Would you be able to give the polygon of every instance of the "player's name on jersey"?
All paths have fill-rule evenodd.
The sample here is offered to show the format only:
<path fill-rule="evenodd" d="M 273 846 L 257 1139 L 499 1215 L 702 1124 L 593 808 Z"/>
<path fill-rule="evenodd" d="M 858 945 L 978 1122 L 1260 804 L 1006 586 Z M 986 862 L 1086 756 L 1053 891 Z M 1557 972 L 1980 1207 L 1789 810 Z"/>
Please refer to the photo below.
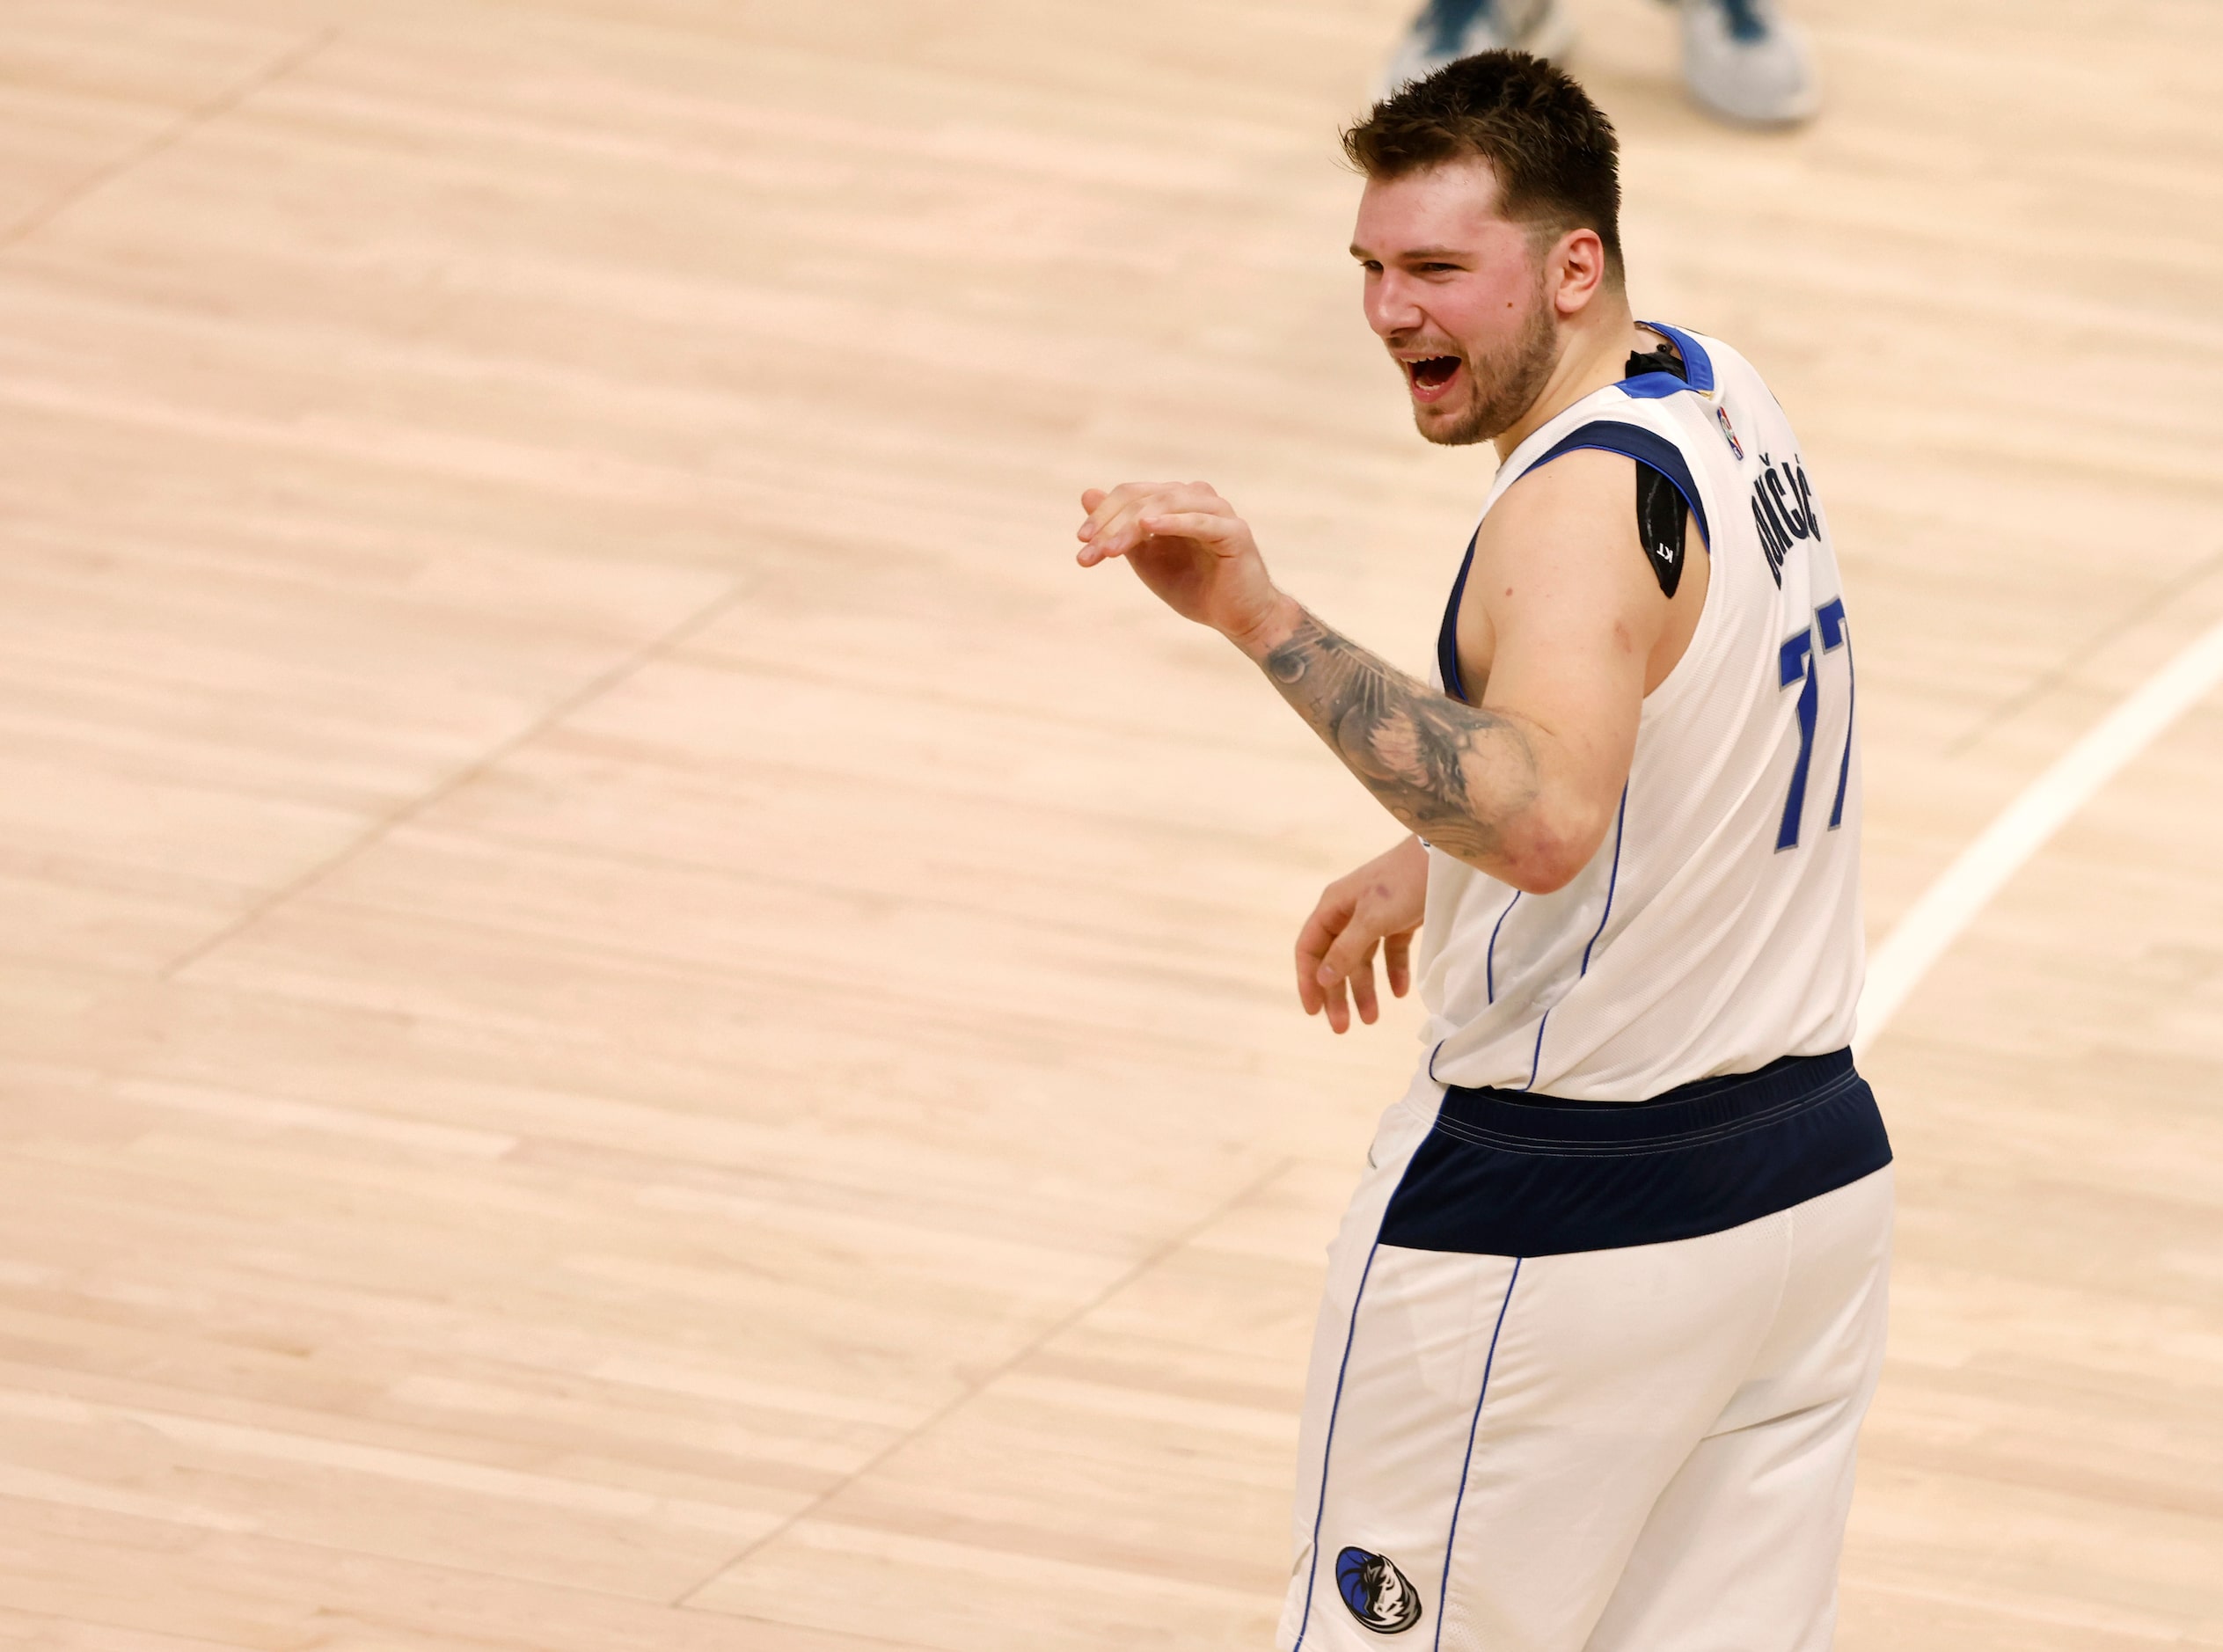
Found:
<path fill-rule="evenodd" d="M 1779 463 L 1764 452 L 1758 456 L 1762 470 L 1751 490 L 1751 511 L 1770 572 L 1780 587 L 1782 564 L 1794 541 L 1819 537 L 1820 529 L 1808 479 L 1795 453 Z"/>

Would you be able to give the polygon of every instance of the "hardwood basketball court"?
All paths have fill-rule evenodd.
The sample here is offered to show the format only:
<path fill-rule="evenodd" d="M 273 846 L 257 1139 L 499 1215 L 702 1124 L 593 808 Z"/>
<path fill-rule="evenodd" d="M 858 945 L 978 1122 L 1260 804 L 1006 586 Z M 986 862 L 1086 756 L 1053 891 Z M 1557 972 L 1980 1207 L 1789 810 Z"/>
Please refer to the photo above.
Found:
<path fill-rule="evenodd" d="M 1418 667 L 1488 471 L 1484 454 L 1427 450 L 1357 314 L 1335 127 L 1358 109 L 1403 18 L 1400 4 L 720 4 L 713 0 L 22 0 L 0 34 L 0 1644 L 96 1652 L 248 1648 L 766 1652 L 1264 1647 L 1281 1590 L 1298 1382 L 1322 1252 L 1370 1130 L 1415 1057 L 1410 1006 L 1343 1042 L 1295 1012 L 1284 958 L 1317 888 L 1396 833 L 1237 655 L 1069 554 L 1079 489 L 1138 475 L 1205 476 L 1247 511 L 1278 576 L 1335 623 Z M 1581 73 L 1623 130 L 1637 309 L 1736 340 L 1798 420 L 1847 568 L 1865 728 L 1874 937 L 2029 778 L 2223 610 L 2223 18 L 2200 4 L 1808 0 L 1831 91 L 1821 123 L 1787 137 L 1712 126 L 1681 98 L 1670 13 L 1641 0 L 1581 0 Z M 2223 1644 L 2223 881 L 2215 869 L 2223 705 L 2212 695 L 2099 794 L 1954 946 L 1866 1060 L 1898 1144 L 1901 1209 L 1891 1363 L 1865 1439 L 1839 1643 L 1851 1652 L 2117 1652 Z"/>

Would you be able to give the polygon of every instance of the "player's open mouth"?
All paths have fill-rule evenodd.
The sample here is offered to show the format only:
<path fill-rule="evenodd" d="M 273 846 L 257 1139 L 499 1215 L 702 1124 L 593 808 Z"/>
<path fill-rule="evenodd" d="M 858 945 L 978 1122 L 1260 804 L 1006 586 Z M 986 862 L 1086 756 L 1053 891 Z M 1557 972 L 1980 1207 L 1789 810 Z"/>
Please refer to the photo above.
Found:
<path fill-rule="evenodd" d="M 1408 374 L 1410 391 L 1415 399 L 1422 402 L 1434 402 L 1447 392 L 1459 373 L 1462 362 L 1457 356 L 1444 355 L 1405 361 L 1404 365 Z"/>

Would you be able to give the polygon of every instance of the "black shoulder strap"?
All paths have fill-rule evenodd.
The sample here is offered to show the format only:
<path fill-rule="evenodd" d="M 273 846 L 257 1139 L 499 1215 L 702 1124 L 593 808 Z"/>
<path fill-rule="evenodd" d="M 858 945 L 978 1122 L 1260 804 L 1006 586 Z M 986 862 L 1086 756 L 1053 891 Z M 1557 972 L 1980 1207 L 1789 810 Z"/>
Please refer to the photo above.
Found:
<path fill-rule="evenodd" d="M 1636 522 L 1639 537 L 1664 596 L 1671 599 L 1676 595 L 1685 560 L 1688 508 L 1672 481 L 1649 464 L 1639 459 L 1635 466 Z"/>
<path fill-rule="evenodd" d="M 1638 536 L 1664 595 L 1671 600 L 1678 586 L 1685 558 L 1688 508 L 1668 477 L 1640 457 L 1636 462 L 1636 512 Z M 1634 378 L 1650 374 L 1664 374 L 1687 383 L 1687 374 L 1682 356 L 1672 341 L 1665 341 L 1655 349 L 1630 353 L 1625 367 L 1626 377 Z"/>

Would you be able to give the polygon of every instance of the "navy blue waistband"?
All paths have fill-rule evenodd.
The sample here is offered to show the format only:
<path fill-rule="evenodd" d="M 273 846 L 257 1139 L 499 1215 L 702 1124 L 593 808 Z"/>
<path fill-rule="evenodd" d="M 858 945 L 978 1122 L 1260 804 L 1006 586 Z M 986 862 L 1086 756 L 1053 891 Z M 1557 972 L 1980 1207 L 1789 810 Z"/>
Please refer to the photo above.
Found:
<path fill-rule="evenodd" d="M 1824 1056 L 1783 1058 L 1755 1072 L 1699 1081 L 1639 1103 L 1576 1103 L 1504 1090 L 1452 1087 L 1444 1093 L 1434 1127 L 1416 1149 L 1384 1216 L 1380 1242 L 1405 1247 L 1502 1255 L 1538 1255 L 1628 1246 L 1700 1236 L 1773 1214 L 1864 1177 L 1890 1163 L 1890 1147 L 1872 1093 L 1844 1049 Z"/>

